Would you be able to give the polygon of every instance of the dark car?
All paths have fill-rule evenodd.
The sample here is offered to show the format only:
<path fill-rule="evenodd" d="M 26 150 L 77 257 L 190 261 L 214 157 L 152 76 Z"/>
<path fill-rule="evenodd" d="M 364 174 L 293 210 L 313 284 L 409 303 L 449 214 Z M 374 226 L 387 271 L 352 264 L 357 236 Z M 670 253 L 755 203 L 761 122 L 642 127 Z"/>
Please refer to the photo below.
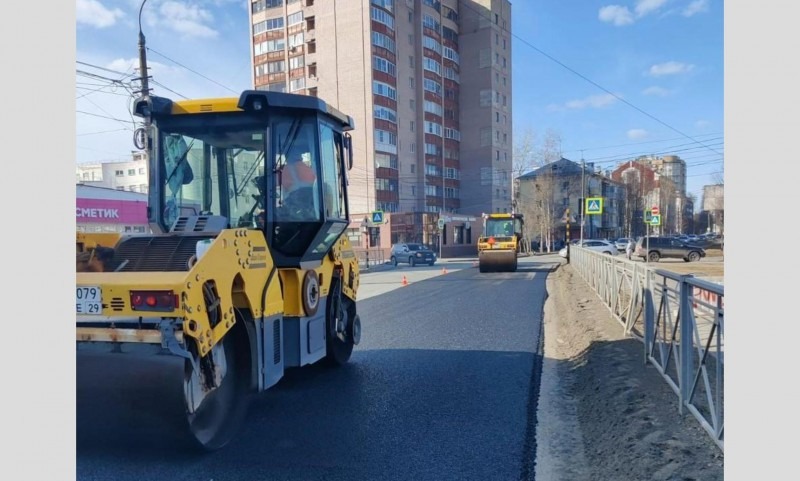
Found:
<path fill-rule="evenodd" d="M 399 263 L 407 263 L 412 267 L 418 264 L 427 264 L 433 266 L 436 261 L 436 254 L 425 245 L 416 243 L 400 243 L 392 246 L 390 261 L 395 266 Z"/>
<path fill-rule="evenodd" d="M 638 240 L 635 248 L 634 255 L 641 258 L 646 259 L 650 262 L 657 262 L 662 258 L 680 258 L 687 262 L 695 262 L 706 256 L 705 250 L 700 246 L 690 244 L 675 238 L 663 237 L 654 237 L 643 237 Z"/>

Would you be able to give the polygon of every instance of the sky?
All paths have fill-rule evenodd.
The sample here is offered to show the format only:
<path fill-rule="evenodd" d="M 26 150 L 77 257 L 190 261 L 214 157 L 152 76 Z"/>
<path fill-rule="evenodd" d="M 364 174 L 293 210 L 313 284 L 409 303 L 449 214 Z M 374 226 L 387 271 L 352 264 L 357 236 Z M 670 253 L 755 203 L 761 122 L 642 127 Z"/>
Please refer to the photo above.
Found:
<path fill-rule="evenodd" d="M 548 130 L 560 136 L 562 155 L 570 160 L 592 162 L 606 170 L 639 155 L 678 155 L 687 162 L 687 191 L 701 201 L 703 185 L 719 183 L 724 166 L 723 7 L 722 0 L 517 0 L 512 2 L 512 74 L 513 124 L 515 144 L 530 132 L 540 145 Z M 231 96 L 251 87 L 247 10 L 250 0 L 147 0 L 142 12 L 142 30 L 146 38 L 153 93 L 173 98 Z M 137 88 L 138 62 L 138 24 L 139 0 L 76 0 L 76 163 L 129 159 L 133 147 L 129 89 Z"/>

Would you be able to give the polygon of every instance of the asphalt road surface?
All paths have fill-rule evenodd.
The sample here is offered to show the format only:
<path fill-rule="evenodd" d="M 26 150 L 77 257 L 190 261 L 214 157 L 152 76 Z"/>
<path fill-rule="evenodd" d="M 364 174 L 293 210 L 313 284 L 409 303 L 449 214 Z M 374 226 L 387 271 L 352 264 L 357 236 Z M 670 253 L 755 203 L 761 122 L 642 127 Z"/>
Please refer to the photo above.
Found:
<path fill-rule="evenodd" d="M 406 266 L 364 275 L 359 308 L 363 326 L 362 343 L 357 346 L 349 364 L 341 368 L 308 367 L 291 370 L 278 385 L 254 398 L 244 430 L 224 450 L 202 455 L 182 450 L 174 434 L 176 425 L 165 406 L 180 405 L 180 387 L 178 378 L 155 374 L 160 364 L 174 359 L 150 359 L 146 368 L 133 372 L 121 354 L 112 359 L 83 354 L 78 356 L 77 395 L 77 479 L 82 480 L 324 480 L 504 480 L 533 479 L 535 456 L 535 417 L 541 365 L 539 354 L 546 277 L 552 263 L 534 257 L 522 260 L 517 273 L 481 273 L 467 261 L 410 268 Z M 402 276 L 406 274 L 408 285 L 402 286 Z"/>

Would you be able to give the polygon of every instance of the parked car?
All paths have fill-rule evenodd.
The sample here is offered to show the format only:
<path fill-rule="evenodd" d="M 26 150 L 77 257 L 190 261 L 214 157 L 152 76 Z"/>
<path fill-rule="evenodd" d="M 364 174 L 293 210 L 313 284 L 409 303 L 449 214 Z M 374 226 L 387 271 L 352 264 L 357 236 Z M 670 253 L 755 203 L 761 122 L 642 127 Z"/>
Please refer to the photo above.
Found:
<path fill-rule="evenodd" d="M 416 243 L 399 243 L 392 246 L 390 257 L 391 264 L 396 266 L 399 263 L 407 263 L 412 267 L 418 264 L 426 263 L 432 267 L 436 261 L 436 254 L 425 245 Z"/>
<path fill-rule="evenodd" d="M 628 238 L 618 238 L 614 243 L 617 250 L 621 252 L 624 252 L 630 239 Z"/>
<path fill-rule="evenodd" d="M 607 240 L 595 239 L 584 239 L 582 245 L 580 241 L 570 242 L 571 246 L 577 246 L 579 245 L 588 249 L 610 255 L 617 255 L 617 250 L 615 244 Z M 559 251 L 559 256 L 566 258 L 566 247 Z"/>
<path fill-rule="evenodd" d="M 584 239 L 583 243 L 581 246 L 589 249 L 595 251 L 611 255 L 615 255 L 618 253 L 615 244 L 609 241 L 600 239 Z"/>
<path fill-rule="evenodd" d="M 680 258 L 687 262 L 695 262 L 706 256 L 706 252 L 701 246 L 693 245 L 677 239 L 665 237 L 652 237 L 643 237 L 638 240 L 634 253 L 635 256 L 646 259 L 650 262 L 657 262 L 662 258 Z"/>

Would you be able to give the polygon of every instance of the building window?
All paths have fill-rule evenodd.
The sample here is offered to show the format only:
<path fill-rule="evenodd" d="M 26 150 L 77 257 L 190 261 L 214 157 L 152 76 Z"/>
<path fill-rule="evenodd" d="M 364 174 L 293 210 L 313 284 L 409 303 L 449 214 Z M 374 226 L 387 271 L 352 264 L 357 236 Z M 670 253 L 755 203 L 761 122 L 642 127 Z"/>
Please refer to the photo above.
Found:
<path fill-rule="evenodd" d="M 288 26 L 292 26 L 301 23 L 303 20 L 303 11 L 301 11 L 296 13 L 292 14 L 287 17 L 287 24 Z"/>
<path fill-rule="evenodd" d="M 267 69 L 269 74 L 284 72 L 285 70 L 285 61 L 281 60 L 279 61 L 273 62 L 269 62 L 267 65 Z"/>
<path fill-rule="evenodd" d="M 372 31 L 372 44 L 383 48 L 391 52 L 391 53 L 395 53 L 395 42 L 389 37 L 379 32 Z"/>
<path fill-rule="evenodd" d="M 382 24 L 388 27 L 389 29 L 394 30 L 394 17 L 385 11 L 372 6 L 371 11 L 371 18 L 377 22 Z"/>
<path fill-rule="evenodd" d="M 424 100 L 424 111 L 435 114 L 435 115 L 442 116 L 442 106 L 435 102 Z"/>
<path fill-rule="evenodd" d="M 396 123 L 397 119 L 396 112 L 389 108 L 377 105 L 374 105 L 374 118 L 390 121 Z"/>
<path fill-rule="evenodd" d="M 289 87 L 290 91 L 296 91 L 305 88 L 305 77 L 296 79 L 290 81 Z"/>
<path fill-rule="evenodd" d="M 377 56 L 373 56 L 373 68 L 379 71 L 386 73 L 391 76 L 396 78 L 396 65 L 388 60 Z"/>
<path fill-rule="evenodd" d="M 441 48 L 441 44 L 435 39 L 426 35 L 423 38 L 423 47 L 430 49 L 441 55 L 442 51 Z"/>
<path fill-rule="evenodd" d="M 425 78 L 424 81 L 424 89 L 428 91 L 432 92 L 440 96 L 442 95 L 442 89 L 441 85 L 437 82 L 433 80 Z"/>
<path fill-rule="evenodd" d="M 398 169 L 398 160 L 396 155 L 389 154 L 385 153 L 375 153 L 375 163 L 376 167 Z"/>
<path fill-rule="evenodd" d="M 371 3 L 375 5 L 379 6 L 389 11 L 389 12 L 393 12 L 393 8 L 394 0 L 371 0 Z"/>
<path fill-rule="evenodd" d="M 124 175 L 124 171 L 122 170 L 116 170 L 115 173 L 116 176 L 122 176 Z"/>
<path fill-rule="evenodd" d="M 276 18 L 272 18 L 258 23 L 253 26 L 253 31 L 254 35 L 257 35 L 267 31 L 272 31 L 282 29 L 284 26 L 284 17 L 278 17 Z"/>
<path fill-rule="evenodd" d="M 128 175 L 131 176 L 136 175 L 136 169 L 128 169 Z"/>
<path fill-rule="evenodd" d="M 298 56 L 290 58 L 289 61 L 290 69 L 294 69 L 301 68 L 305 66 L 304 59 L 305 57 L 301 55 L 302 56 Z"/>
<path fill-rule="evenodd" d="M 373 93 L 379 95 L 384 96 L 393 100 L 397 100 L 397 96 L 396 89 L 385 83 L 377 81 L 373 81 Z"/>
<path fill-rule="evenodd" d="M 302 46 L 304 42 L 304 34 L 305 33 L 301 32 L 293 35 L 290 35 L 289 38 L 288 44 L 290 48 L 299 47 L 297 46 Z"/>
<path fill-rule="evenodd" d="M 145 168 L 139 168 L 139 173 L 140 175 L 144 175 L 145 173 Z"/>
<path fill-rule="evenodd" d="M 410 164 L 410 171 L 412 174 L 415 173 L 415 164 L 411 163 L 413 164 Z"/>
<path fill-rule="evenodd" d="M 410 128 L 411 132 L 414 132 L 415 130 L 415 121 L 411 120 L 413 121 L 410 121 Z"/>
<path fill-rule="evenodd" d="M 440 136 L 441 138 L 442 134 L 442 127 L 439 123 L 429 121 L 425 121 L 425 132 L 428 133 Z"/>
<path fill-rule="evenodd" d="M 423 67 L 424 69 L 435 73 L 438 75 L 442 74 L 441 64 L 435 60 L 424 56 Z"/>

